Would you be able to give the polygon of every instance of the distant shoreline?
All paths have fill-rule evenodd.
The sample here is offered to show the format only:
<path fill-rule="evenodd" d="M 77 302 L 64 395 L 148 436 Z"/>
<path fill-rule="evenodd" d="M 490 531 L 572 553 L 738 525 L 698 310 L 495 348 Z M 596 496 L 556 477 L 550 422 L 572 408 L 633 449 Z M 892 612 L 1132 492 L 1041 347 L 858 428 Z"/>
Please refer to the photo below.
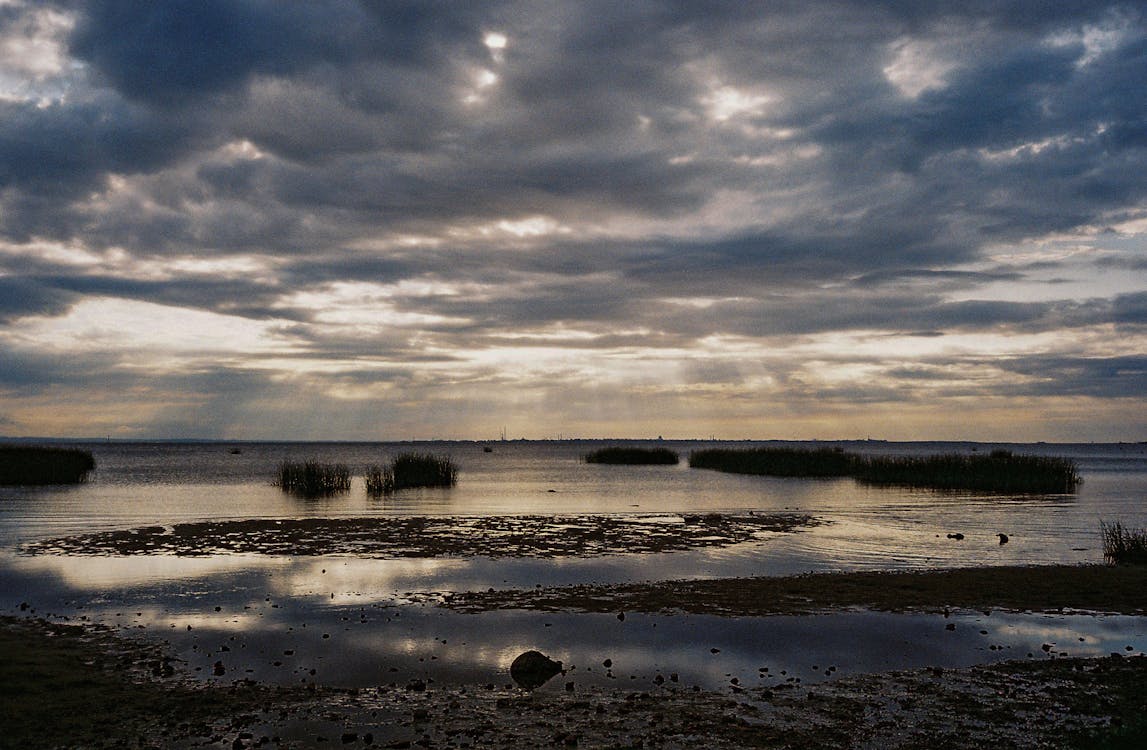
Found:
<path fill-rule="evenodd" d="M 661 445 L 684 444 L 825 446 L 926 446 L 980 448 L 993 447 L 1005 448 L 1028 447 L 1141 447 L 1147 450 L 1147 440 L 1095 441 L 1062 442 L 1056 441 L 894 440 L 862 438 L 801 439 L 759 438 L 663 438 L 621 437 L 531 438 L 449 438 L 387 439 L 372 440 L 296 439 L 141 437 L 126 438 L 102 437 L 0 436 L 0 443 L 23 444 L 148 445 L 436 445 L 447 444 L 471 445 L 554 444 L 656 444 Z"/>

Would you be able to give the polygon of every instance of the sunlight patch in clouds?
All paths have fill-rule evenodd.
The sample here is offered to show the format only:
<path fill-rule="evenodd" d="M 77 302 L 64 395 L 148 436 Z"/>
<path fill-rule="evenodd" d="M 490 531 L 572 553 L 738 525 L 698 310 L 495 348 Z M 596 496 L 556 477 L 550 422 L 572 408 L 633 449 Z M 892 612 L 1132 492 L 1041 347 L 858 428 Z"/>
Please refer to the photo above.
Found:
<path fill-rule="evenodd" d="M 889 62 L 881 69 L 888 81 L 905 97 L 914 99 L 927 91 L 942 88 L 946 83 L 945 78 L 949 72 L 955 68 L 955 63 L 945 58 L 941 44 L 928 40 L 906 37 L 897 40 L 887 47 Z"/>
<path fill-rule="evenodd" d="M 275 306 L 284 309 L 309 311 L 315 323 L 338 327 L 349 327 L 360 330 L 383 330 L 393 327 L 408 328 L 467 325 L 466 319 L 400 309 L 396 301 L 406 297 L 449 294 L 454 293 L 449 285 L 440 286 L 427 282 L 409 282 L 397 285 L 386 285 L 363 282 L 336 282 L 317 289 L 297 292 L 284 296 Z"/>
<path fill-rule="evenodd" d="M 7 6 L 23 12 L 0 38 L 0 100 L 44 102 L 62 95 L 67 88 L 59 83 L 53 84 L 49 82 L 69 71 L 70 61 L 66 53 L 66 37 L 75 26 L 75 18 L 71 15 L 52 8 L 36 8 L 21 2 L 0 4 L 0 8 Z"/>
<path fill-rule="evenodd" d="M 139 352 L 160 357 L 170 354 L 238 354 L 251 355 L 281 351 L 289 344 L 277 334 L 275 324 L 204 311 L 115 298 L 91 298 L 81 301 L 60 317 L 25 318 L 10 330 L 11 339 L 27 346 L 70 352 Z"/>

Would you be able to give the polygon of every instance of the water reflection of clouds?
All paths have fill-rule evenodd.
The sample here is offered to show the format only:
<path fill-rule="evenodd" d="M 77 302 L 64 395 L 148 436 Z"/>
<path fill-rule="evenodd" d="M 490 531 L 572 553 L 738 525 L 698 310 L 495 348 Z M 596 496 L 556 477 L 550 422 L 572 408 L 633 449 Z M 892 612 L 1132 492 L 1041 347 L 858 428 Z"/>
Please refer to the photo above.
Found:
<path fill-rule="evenodd" d="M 367 559 L 347 557 L 322 557 L 313 559 L 281 558 L 291 562 L 268 584 L 277 595 L 296 597 L 319 597 L 322 602 L 335 606 L 367 600 L 388 599 L 402 593 L 427 590 L 427 585 L 446 580 L 450 575 L 468 569 L 467 560 L 448 558 Z"/>
<path fill-rule="evenodd" d="M 187 583 L 192 580 L 237 573 L 262 574 L 291 567 L 291 559 L 252 555 L 229 555 L 196 557 L 155 555 L 141 556 L 95 556 L 39 555 L 35 556 L 11 556 L 7 562 L 15 568 L 26 573 L 53 575 L 72 588 L 80 590 L 102 590 L 141 587 L 175 581 Z"/>

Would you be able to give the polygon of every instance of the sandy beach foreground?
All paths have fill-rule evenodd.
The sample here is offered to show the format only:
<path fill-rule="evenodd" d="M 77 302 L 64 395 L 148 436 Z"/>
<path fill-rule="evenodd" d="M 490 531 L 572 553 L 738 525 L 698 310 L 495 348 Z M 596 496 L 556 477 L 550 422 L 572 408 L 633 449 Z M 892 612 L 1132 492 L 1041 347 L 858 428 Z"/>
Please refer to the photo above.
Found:
<path fill-rule="evenodd" d="M 789 747 L 909 748 L 1038 747 L 1139 747 L 1147 730 L 1147 658 L 1131 653 L 1092 659 L 1041 657 L 963 669 L 930 669 L 851 676 L 820 684 L 744 688 L 734 685 L 724 692 L 689 689 L 671 678 L 646 691 L 600 688 L 529 692 L 508 684 L 440 687 L 418 683 L 356 690 L 268 686 L 241 679 L 225 685 L 196 681 L 157 646 L 92 627 L 57 624 L 22 616 L 4 618 L 0 627 L 0 747 L 483 747 Z M 1142 614 L 1145 570 L 1137 568 L 1061 566 L 895 574 L 853 574 L 551 590 L 456 597 L 453 606 L 587 609 L 593 606 L 688 610 L 739 616 L 802 612 L 834 607 L 925 607 L 1101 610 Z"/>

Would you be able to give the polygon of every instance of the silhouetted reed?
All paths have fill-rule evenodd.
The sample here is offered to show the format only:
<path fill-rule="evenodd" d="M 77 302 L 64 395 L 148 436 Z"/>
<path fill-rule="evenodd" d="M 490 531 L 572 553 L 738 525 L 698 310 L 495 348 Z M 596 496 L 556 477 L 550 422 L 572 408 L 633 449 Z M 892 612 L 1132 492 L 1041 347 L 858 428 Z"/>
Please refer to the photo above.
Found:
<path fill-rule="evenodd" d="M 13 445 L 0 446 L 0 485 L 34 485 L 75 484 L 85 482 L 88 474 L 95 469 L 95 461 L 90 451 L 80 449 Z"/>
<path fill-rule="evenodd" d="M 804 478 L 850 477 L 865 483 L 939 489 L 1026 493 L 1066 493 L 1074 491 L 1081 481 L 1074 463 L 1067 458 L 1013 455 L 1010 451 L 995 450 L 989 455 L 946 454 L 929 456 L 888 456 L 866 457 L 832 448 L 749 448 L 745 449 L 707 449 L 694 452 L 689 459 L 690 466 L 734 473 Z"/>
<path fill-rule="evenodd" d="M 349 468 L 343 464 L 327 464 L 309 460 L 301 463 L 293 462 L 283 462 L 279 468 L 277 484 L 283 491 L 307 497 L 316 497 L 327 496 L 350 490 L 351 479 Z"/>
<path fill-rule="evenodd" d="M 1101 520 L 1100 524 L 1105 560 L 1113 564 L 1147 564 L 1147 529 L 1140 528 L 1136 529 L 1125 527 L 1119 520 L 1109 524 Z"/>
<path fill-rule="evenodd" d="M 662 447 L 654 448 L 630 447 L 622 447 L 614 446 L 599 449 L 591 452 L 583 457 L 586 463 L 623 465 L 676 465 L 679 461 L 678 455 L 670 449 Z"/>
<path fill-rule="evenodd" d="M 929 456 L 885 456 L 868 458 L 859 462 L 854 476 L 860 481 L 872 484 L 923 487 L 938 489 L 971 490 L 1033 494 L 1046 493 L 1056 494 L 1073 492 L 1081 481 L 1073 461 L 1067 458 L 1015 455 L 1008 451 L 994 451 L 988 455 L 945 454 Z"/>
<path fill-rule="evenodd" d="M 425 454 L 407 453 L 397 456 L 387 467 L 371 466 L 366 473 L 366 488 L 368 493 L 374 495 L 388 494 L 401 489 L 420 487 L 449 487 L 456 484 L 458 470 L 451 458 Z"/>
<path fill-rule="evenodd" d="M 708 469 L 732 473 L 786 477 L 849 477 L 854 470 L 857 458 L 838 449 L 828 448 L 809 449 L 780 447 L 782 448 L 706 449 L 693 452 L 689 458 L 689 467 Z"/>

